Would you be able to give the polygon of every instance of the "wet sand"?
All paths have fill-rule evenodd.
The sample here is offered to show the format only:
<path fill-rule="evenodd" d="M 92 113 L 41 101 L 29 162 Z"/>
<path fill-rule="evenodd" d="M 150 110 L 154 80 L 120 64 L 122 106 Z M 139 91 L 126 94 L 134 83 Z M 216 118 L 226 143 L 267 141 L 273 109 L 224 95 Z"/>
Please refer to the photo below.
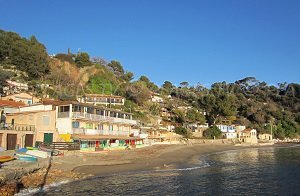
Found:
<path fill-rule="evenodd" d="M 116 151 L 108 152 L 105 154 L 90 154 L 82 155 L 82 157 L 77 156 L 77 163 L 73 161 L 73 164 L 68 166 L 69 168 L 73 167 L 72 171 L 80 173 L 90 174 L 99 176 L 106 175 L 110 175 L 125 172 L 139 171 L 152 170 L 167 169 L 180 168 L 189 165 L 195 164 L 200 160 L 200 156 L 208 154 L 230 150 L 234 150 L 257 147 L 259 146 L 235 146 L 228 144 L 198 144 L 193 146 L 177 145 L 160 145 L 127 151 Z M 78 162 L 82 162 L 79 165 Z M 68 159 L 72 157 L 71 155 Z"/>

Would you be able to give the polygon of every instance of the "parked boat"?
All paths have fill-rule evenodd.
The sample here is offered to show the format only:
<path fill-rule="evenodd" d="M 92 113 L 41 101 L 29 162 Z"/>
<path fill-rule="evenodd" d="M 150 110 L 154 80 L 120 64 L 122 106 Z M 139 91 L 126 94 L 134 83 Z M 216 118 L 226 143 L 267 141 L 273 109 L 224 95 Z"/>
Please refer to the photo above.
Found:
<path fill-rule="evenodd" d="M 40 148 L 34 147 L 25 147 L 29 150 L 38 150 Z"/>
<path fill-rule="evenodd" d="M 21 149 L 17 149 L 16 152 L 19 153 L 24 153 L 28 151 L 28 149 L 26 148 L 19 148 Z"/>
<path fill-rule="evenodd" d="M 12 156 L 0 156 L 0 163 L 2 163 L 10 161 L 16 159 Z"/>
<path fill-rule="evenodd" d="M 18 160 L 26 161 L 31 162 L 36 162 L 37 160 L 37 158 L 33 156 L 22 154 L 17 154 L 15 155 Z"/>
<path fill-rule="evenodd" d="M 46 158 L 51 156 L 51 152 L 44 151 L 38 150 L 30 150 L 25 153 L 28 155 L 29 155 L 42 158 Z"/>
<path fill-rule="evenodd" d="M 39 150 L 47 152 L 51 152 L 52 154 L 53 150 L 53 149 L 48 148 L 41 146 L 39 146 Z"/>

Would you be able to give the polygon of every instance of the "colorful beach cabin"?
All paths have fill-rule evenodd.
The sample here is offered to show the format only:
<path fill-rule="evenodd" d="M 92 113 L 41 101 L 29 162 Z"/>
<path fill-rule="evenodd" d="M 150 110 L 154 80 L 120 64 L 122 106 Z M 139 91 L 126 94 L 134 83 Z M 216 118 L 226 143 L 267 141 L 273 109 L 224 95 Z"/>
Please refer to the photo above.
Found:
<path fill-rule="evenodd" d="M 80 150 L 84 152 L 102 151 L 105 150 L 122 150 L 135 148 L 139 148 L 144 146 L 144 142 L 142 138 L 135 137 L 119 136 L 99 135 L 73 135 L 72 138 L 75 142 L 79 142 L 80 144 Z"/>

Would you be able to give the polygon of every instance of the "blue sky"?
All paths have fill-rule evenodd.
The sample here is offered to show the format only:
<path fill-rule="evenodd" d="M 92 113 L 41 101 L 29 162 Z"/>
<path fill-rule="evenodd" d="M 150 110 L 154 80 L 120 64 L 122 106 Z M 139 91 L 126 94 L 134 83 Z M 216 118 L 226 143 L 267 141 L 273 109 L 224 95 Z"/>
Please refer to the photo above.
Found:
<path fill-rule="evenodd" d="M 46 46 L 49 53 L 67 52 L 68 47 L 74 52 L 85 51 L 92 56 L 100 56 L 107 60 L 119 60 L 126 69 L 135 73 L 136 78 L 144 74 L 160 86 L 166 79 L 176 84 L 185 81 L 195 84 L 199 83 L 207 85 L 220 81 L 233 82 L 248 76 L 253 76 L 270 84 L 276 84 L 280 82 L 300 82 L 300 0 L 190 0 L 186 1 L 180 0 L 70 0 L 33 0 L 19 1 L 13 0 L 5 1 L 0 0 L 0 28 L 9 31 L 14 31 L 26 37 L 34 35 Z"/>

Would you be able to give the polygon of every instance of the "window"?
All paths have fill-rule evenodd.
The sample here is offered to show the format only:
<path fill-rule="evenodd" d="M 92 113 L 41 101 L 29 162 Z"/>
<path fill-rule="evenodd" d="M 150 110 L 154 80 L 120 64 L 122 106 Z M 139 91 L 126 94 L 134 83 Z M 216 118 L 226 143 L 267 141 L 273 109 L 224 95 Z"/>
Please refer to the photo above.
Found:
<path fill-rule="evenodd" d="M 118 118 L 124 118 L 124 115 L 126 114 L 119 113 Z"/>
<path fill-rule="evenodd" d="M 85 99 L 89 102 L 93 102 L 94 101 L 93 97 L 88 97 Z"/>
<path fill-rule="evenodd" d="M 103 130 L 103 124 L 98 124 L 98 130 Z"/>
<path fill-rule="evenodd" d="M 74 113 L 75 112 L 81 112 L 81 106 L 77 105 L 74 105 L 72 109 Z"/>
<path fill-rule="evenodd" d="M 33 115 L 31 115 L 33 114 L 29 115 L 29 121 L 33 121 Z"/>
<path fill-rule="evenodd" d="M 93 124 L 91 123 L 87 123 L 86 126 L 87 129 L 93 129 Z"/>
<path fill-rule="evenodd" d="M 104 116 L 104 110 L 100 110 L 100 115 Z"/>
<path fill-rule="evenodd" d="M 69 112 L 70 111 L 70 107 L 68 106 L 60 106 L 59 108 L 59 112 Z"/>
<path fill-rule="evenodd" d="M 88 107 L 87 109 L 87 113 L 92 114 L 94 114 L 94 108 Z"/>
<path fill-rule="evenodd" d="M 97 109 L 96 112 L 97 116 L 98 115 L 104 116 L 104 110 L 101 110 Z"/>
<path fill-rule="evenodd" d="M 80 123 L 78 121 L 74 121 L 73 123 L 72 121 L 72 127 L 75 128 L 79 128 L 80 127 Z"/>
<path fill-rule="evenodd" d="M 50 122 L 50 117 L 48 115 L 44 115 L 42 118 L 43 125 L 45 126 L 49 126 Z"/>
<path fill-rule="evenodd" d="M 114 129 L 113 125 L 109 125 L 109 130 L 111 131 L 115 130 Z"/>

